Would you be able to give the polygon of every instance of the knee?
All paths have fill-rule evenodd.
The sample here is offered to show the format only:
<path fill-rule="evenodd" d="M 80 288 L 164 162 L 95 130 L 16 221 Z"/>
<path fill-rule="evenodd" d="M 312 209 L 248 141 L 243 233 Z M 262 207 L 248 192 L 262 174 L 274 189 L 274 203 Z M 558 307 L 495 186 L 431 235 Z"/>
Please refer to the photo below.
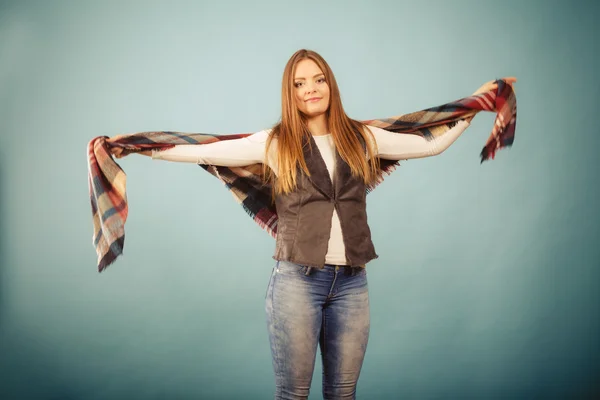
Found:
<path fill-rule="evenodd" d="M 349 382 L 345 384 L 339 383 L 334 385 L 330 384 L 324 384 L 323 389 L 323 400 L 352 400 L 356 399 L 356 382 Z"/>
<path fill-rule="evenodd" d="M 307 387 L 303 386 L 278 385 L 277 385 L 276 388 L 275 400 L 307 400 L 309 395 L 309 390 L 310 386 Z"/>

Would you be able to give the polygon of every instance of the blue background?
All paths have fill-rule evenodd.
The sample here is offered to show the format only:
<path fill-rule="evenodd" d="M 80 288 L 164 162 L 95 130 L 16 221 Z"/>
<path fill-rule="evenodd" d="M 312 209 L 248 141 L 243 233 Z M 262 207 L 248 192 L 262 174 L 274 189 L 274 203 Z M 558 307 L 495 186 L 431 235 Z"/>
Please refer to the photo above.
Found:
<path fill-rule="evenodd" d="M 254 132 L 274 125 L 280 116 L 280 80 L 286 60 L 301 47 L 322 53 L 336 74 L 347 113 L 357 119 L 381 118 L 411 112 L 467 96 L 485 82 L 502 76 L 517 76 L 518 121 L 514 146 L 497 154 L 496 160 L 480 165 L 478 155 L 493 126 L 493 113 L 479 114 L 461 138 L 440 157 L 408 161 L 369 196 L 369 219 L 379 258 L 368 265 L 372 317 L 370 341 L 358 387 L 359 399 L 456 399 L 591 398 L 600 394 L 600 305 L 598 177 L 599 14 L 597 2 L 537 1 L 304 1 L 298 2 L 0 1 L 0 399 L 271 399 L 274 385 L 264 311 L 264 297 L 273 262 L 274 241 L 250 219 L 217 179 L 195 166 L 131 156 L 118 161 L 128 175 L 129 216 L 125 254 L 103 274 L 97 274 L 87 182 L 86 145 L 95 136 L 158 130 L 222 133 Z M 321 367 L 317 361 L 310 399 L 320 399 Z"/>

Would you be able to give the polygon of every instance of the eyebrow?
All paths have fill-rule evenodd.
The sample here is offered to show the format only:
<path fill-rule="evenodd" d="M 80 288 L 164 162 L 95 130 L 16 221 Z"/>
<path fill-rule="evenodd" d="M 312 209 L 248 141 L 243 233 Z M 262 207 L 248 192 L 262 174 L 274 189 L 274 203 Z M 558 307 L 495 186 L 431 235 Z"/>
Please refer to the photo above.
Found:
<path fill-rule="evenodd" d="M 305 80 L 305 78 L 301 77 L 296 77 L 298 78 L 294 78 L 294 80 Z M 313 78 L 323 75 L 324 77 L 324 73 L 321 73 L 314 75 Z"/>

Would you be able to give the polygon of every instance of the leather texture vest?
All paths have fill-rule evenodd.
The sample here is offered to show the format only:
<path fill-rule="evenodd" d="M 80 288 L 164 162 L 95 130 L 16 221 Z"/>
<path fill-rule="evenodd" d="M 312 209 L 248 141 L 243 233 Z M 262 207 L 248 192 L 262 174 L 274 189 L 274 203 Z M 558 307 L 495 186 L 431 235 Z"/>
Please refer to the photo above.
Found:
<path fill-rule="evenodd" d="M 341 226 L 347 265 L 364 267 L 367 262 L 378 257 L 372 243 L 370 230 L 367 222 L 366 203 L 367 188 L 362 179 L 352 175 L 349 166 L 335 150 L 336 164 L 333 182 L 312 135 L 308 135 L 309 145 L 305 142 L 303 152 L 310 176 L 308 176 L 299 168 L 296 190 L 288 194 L 281 194 L 274 197 L 278 216 L 278 221 L 274 259 L 282 261 L 287 261 L 310 267 L 323 268 L 330 236 L 333 211 L 337 211 Z M 358 136 L 363 146 L 365 146 L 362 136 Z"/>

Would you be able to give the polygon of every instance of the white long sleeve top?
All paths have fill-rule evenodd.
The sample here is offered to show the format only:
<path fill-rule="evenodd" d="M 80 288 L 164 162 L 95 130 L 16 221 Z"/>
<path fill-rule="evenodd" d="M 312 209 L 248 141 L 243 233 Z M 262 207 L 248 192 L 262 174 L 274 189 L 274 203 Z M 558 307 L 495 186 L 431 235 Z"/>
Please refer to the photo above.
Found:
<path fill-rule="evenodd" d="M 203 145 L 178 145 L 170 149 L 152 152 L 152 159 L 220 166 L 237 167 L 266 162 L 277 176 L 278 171 L 277 164 L 276 139 L 273 140 L 267 154 L 266 141 L 271 130 L 260 131 L 243 138 L 216 142 Z M 444 134 L 436 138 L 429 140 L 417 135 L 395 133 L 373 126 L 367 126 L 373 135 L 377 150 L 377 156 L 383 159 L 396 160 L 405 160 L 432 156 L 440 154 L 448 148 L 462 133 L 470 125 L 468 121 L 461 120 Z M 332 224 L 325 264 L 343 265 L 347 264 L 340 221 L 335 209 L 332 218 Z M 335 147 L 332 134 L 313 136 L 332 180 L 335 172 Z"/>

